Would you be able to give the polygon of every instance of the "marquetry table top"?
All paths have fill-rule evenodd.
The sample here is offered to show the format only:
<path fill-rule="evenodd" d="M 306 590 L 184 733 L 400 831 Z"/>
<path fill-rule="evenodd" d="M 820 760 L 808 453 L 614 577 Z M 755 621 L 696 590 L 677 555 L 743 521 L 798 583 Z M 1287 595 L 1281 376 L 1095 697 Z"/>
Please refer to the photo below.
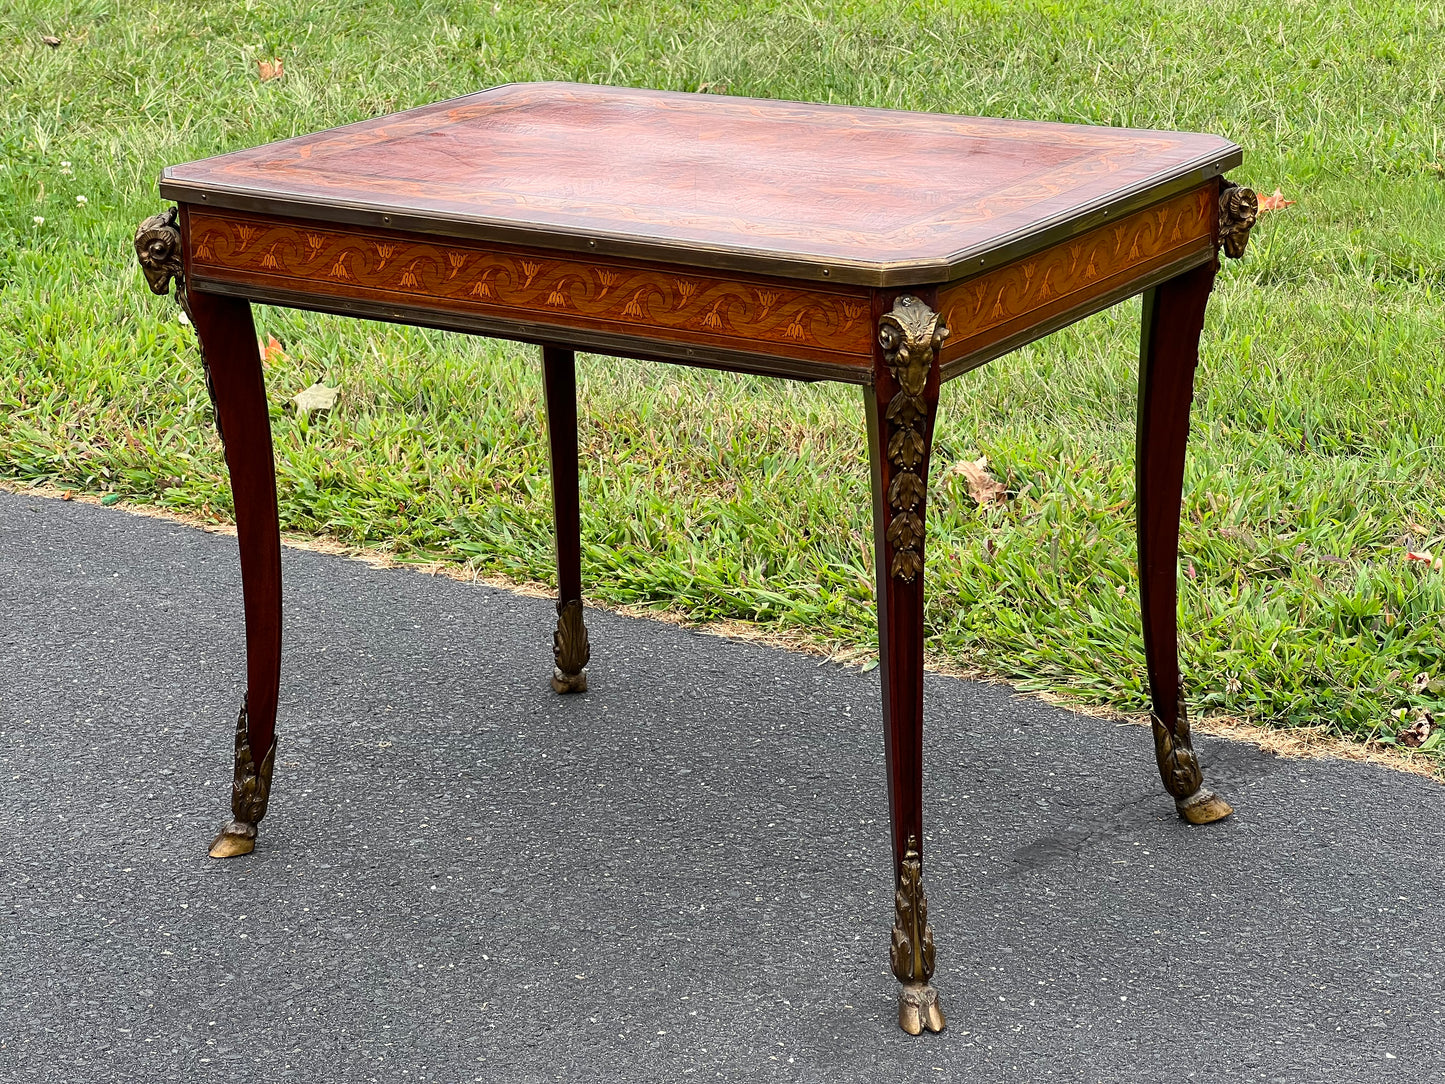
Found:
<path fill-rule="evenodd" d="M 1216 136 L 879 110 L 558 83 L 506 85 L 443 103 L 165 169 L 161 194 L 184 203 L 734 270 L 874 286 L 943 282 L 1012 260 L 1194 187 L 1240 163 L 1240 148 Z"/>

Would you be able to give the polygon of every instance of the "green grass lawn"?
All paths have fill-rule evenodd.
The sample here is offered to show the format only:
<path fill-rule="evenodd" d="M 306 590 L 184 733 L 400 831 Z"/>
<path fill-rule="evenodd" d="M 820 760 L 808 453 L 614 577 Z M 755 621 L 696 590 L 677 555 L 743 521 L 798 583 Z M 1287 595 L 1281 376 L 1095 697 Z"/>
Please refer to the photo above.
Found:
<path fill-rule="evenodd" d="M 1206 330 L 1185 488 L 1181 647 L 1194 709 L 1392 742 L 1399 708 L 1445 708 L 1419 674 L 1445 680 L 1445 575 L 1404 555 L 1445 546 L 1445 5 L 1209 1 L 1008 4 L 625 2 L 82 2 L 6 0 L 0 8 L 0 474 L 222 518 L 229 495 L 190 329 L 141 283 L 129 242 L 136 222 L 162 206 L 153 187 L 160 167 L 512 81 L 563 79 L 908 108 L 1223 133 L 1247 149 L 1236 179 L 1299 201 L 1260 223 L 1245 261 L 1224 267 Z M 866 454 L 858 392 L 588 356 L 580 360 L 585 588 L 594 599 L 749 621 L 854 655 L 875 645 Z M 944 388 L 929 512 L 927 631 L 936 660 L 1130 712 L 1145 708 L 1133 533 L 1132 457 L 1138 301 L 1090 319 Z M 284 527 L 531 580 L 553 576 L 545 433 L 536 350 L 506 343 L 259 308 L 257 325 L 287 351 L 268 371 Z M 984 455 L 1010 491 L 1006 505 L 978 511 L 952 464 Z M 338 410 L 307 425 L 282 409 L 286 400 L 320 375 L 344 388 Z M 260 83 L 255 61 L 282 57 L 285 77 Z"/>

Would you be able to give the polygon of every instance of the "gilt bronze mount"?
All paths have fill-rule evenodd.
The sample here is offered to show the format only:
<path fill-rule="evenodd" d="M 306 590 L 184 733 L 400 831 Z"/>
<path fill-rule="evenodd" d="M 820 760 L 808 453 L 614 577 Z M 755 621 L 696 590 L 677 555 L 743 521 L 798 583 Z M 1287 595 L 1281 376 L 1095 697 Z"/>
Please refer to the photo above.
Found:
<path fill-rule="evenodd" d="M 1151 717 L 1157 762 L 1163 783 L 1169 794 L 1175 798 L 1176 808 L 1181 816 L 1191 824 L 1201 825 L 1220 820 L 1234 811 L 1226 801 L 1204 786 L 1201 765 L 1193 749 L 1190 725 L 1184 693 L 1184 683 L 1181 677 L 1178 687 L 1176 724 L 1173 732 L 1156 716 Z"/>
<path fill-rule="evenodd" d="M 928 435 L 925 428 L 931 411 L 924 395 L 939 350 L 948 333 L 938 314 L 918 298 L 906 294 L 897 298 L 892 309 L 880 317 L 879 338 L 885 361 L 899 388 L 888 405 L 886 416 L 889 429 L 886 453 L 896 470 L 886 492 L 893 516 L 886 537 L 893 548 L 890 574 L 910 584 L 922 571 L 923 512 L 926 490 L 922 472 L 926 469 Z"/>
<path fill-rule="evenodd" d="M 590 658 L 590 646 L 583 618 L 582 603 L 577 598 L 557 603 L 558 621 L 554 636 L 554 670 L 551 680 L 552 689 L 560 694 L 585 692 L 587 688 L 586 665 Z"/>
<path fill-rule="evenodd" d="M 182 239 L 176 207 L 171 207 L 144 220 L 137 229 L 134 239 L 134 246 L 143 274 L 152 293 L 163 296 L 169 293 L 173 281 L 175 299 L 188 321 L 192 320 L 185 269 Z M 200 357 L 207 393 L 212 405 L 217 431 L 221 433 L 220 414 L 210 367 L 202 343 Z"/>
<path fill-rule="evenodd" d="M 935 949 L 932 930 L 928 923 L 928 902 L 922 883 L 921 858 L 916 837 L 910 837 L 905 855 L 898 871 L 895 895 L 895 917 L 890 954 L 893 973 L 901 985 L 899 1000 L 899 1026 L 910 1035 L 918 1035 L 926 1028 L 934 1033 L 943 1030 L 945 1022 L 937 992 L 931 983 L 935 962 Z"/>
<path fill-rule="evenodd" d="M 137 257 L 150 290 L 155 294 L 164 296 L 170 292 L 172 280 L 176 282 L 176 299 L 189 317 L 189 310 L 186 296 L 183 248 L 176 207 L 171 207 L 144 220 L 137 229 L 134 240 Z"/>
<path fill-rule="evenodd" d="M 232 819 L 224 825 L 210 847 L 209 856 L 215 858 L 226 858 L 249 854 L 254 850 L 258 823 L 266 814 L 273 775 L 277 740 L 274 736 L 270 747 L 258 767 L 250 747 L 247 706 L 244 701 L 236 723 L 234 766 L 231 803 Z"/>
<path fill-rule="evenodd" d="M 1243 257 L 1251 230 L 1257 219 L 1259 207 L 1256 193 L 1252 190 L 1221 177 L 1220 185 L 1218 235 L 1220 244 L 1226 256 L 1233 259 L 1239 259 Z"/>

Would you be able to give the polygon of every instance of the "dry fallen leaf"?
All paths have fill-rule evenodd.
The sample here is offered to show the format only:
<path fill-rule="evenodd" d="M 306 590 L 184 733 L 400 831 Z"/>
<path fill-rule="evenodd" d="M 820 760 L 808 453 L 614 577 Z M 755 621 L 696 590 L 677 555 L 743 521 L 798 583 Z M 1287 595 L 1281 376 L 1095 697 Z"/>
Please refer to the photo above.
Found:
<path fill-rule="evenodd" d="M 1262 214 L 1283 209 L 1293 205 L 1298 201 L 1286 199 L 1278 186 L 1273 194 L 1258 198 L 1258 213 Z"/>
<path fill-rule="evenodd" d="M 950 468 L 950 472 L 963 474 L 970 494 L 980 506 L 986 506 L 1003 499 L 1007 491 L 1007 487 L 987 473 L 987 460 L 986 456 L 972 462 L 960 461 Z"/>
<path fill-rule="evenodd" d="M 1407 561 L 1421 562 L 1429 569 L 1438 572 L 1445 568 L 1445 558 L 1435 558 L 1430 551 L 1416 552 L 1407 550 L 1405 556 Z"/>
<path fill-rule="evenodd" d="M 287 359 L 287 355 L 278 340 L 273 336 L 269 336 L 267 341 L 263 344 L 258 340 L 258 345 L 263 363 L 268 364 Z"/>
<path fill-rule="evenodd" d="M 292 401 L 295 405 L 297 416 L 308 416 L 314 411 L 327 412 L 334 406 L 339 396 L 340 387 L 328 387 L 318 381 L 295 396 Z"/>
<path fill-rule="evenodd" d="M 62 494 L 61 499 L 64 501 L 68 501 L 73 500 L 74 494 L 72 490 L 67 489 Z"/>
<path fill-rule="evenodd" d="M 270 60 L 257 60 L 260 81 L 269 81 L 279 78 L 284 75 L 283 61 L 279 58 L 274 58 Z"/>
<path fill-rule="evenodd" d="M 1406 726 L 1402 726 L 1396 735 L 1396 739 L 1400 744 L 1410 748 L 1419 748 L 1430 736 L 1433 721 L 1430 713 L 1422 709 L 1417 709 L 1414 720 Z"/>

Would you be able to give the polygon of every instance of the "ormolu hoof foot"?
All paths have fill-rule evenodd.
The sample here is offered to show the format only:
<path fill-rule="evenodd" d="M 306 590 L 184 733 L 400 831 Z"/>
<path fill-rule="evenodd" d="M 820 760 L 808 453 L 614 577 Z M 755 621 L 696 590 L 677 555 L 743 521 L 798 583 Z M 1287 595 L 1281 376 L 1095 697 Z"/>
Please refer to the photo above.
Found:
<path fill-rule="evenodd" d="M 899 1027 L 910 1035 L 919 1035 L 925 1028 L 936 1033 L 944 1029 L 945 1021 L 936 989 L 929 984 L 905 984 L 900 986 L 899 1003 Z"/>
<path fill-rule="evenodd" d="M 256 824 L 232 820 L 225 825 L 210 847 L 209 856 L 213 858 L 230 858 L 252 853 L 255 847 L 256 835 Z"/>
<path fill-rule="evenodd" d="M 1202 787 L 1187 799 L 1176 799 L 1176 807 L 1181 817 L 1191 824 L 1200 825 L 1211 823 L 1229 816 L 1233 811 L 1232 807 L 1221 798 L 1206 788 Z"/>
<path fill-rule="evenodd" d="M 551 681 L 551 685 L 555 692 L 561 694 L 578 693 L 587 691 L 587 678 L 585 669 L 575 674 L 564 673 L 560 668 L 554 667 L 554 671 Z"/>

